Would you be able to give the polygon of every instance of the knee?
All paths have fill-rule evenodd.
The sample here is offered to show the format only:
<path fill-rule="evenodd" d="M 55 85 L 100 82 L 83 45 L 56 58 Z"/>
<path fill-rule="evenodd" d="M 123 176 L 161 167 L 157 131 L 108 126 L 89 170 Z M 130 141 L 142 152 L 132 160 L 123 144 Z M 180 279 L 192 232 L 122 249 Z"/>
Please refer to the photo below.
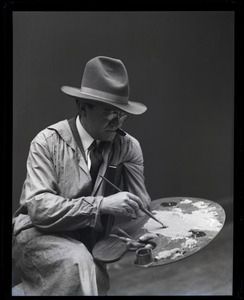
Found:
<path fill-rule="evenodd" d="M 68 252 L 65 259 L 66 263 L 68 262 L 73 265 L 75 264 L 84 265 L 91 267 L 95 265 L 94 260 L 91 254 L 83 243 L 78 243 L 80 244 L 73 244 L 72 248 Z"/>

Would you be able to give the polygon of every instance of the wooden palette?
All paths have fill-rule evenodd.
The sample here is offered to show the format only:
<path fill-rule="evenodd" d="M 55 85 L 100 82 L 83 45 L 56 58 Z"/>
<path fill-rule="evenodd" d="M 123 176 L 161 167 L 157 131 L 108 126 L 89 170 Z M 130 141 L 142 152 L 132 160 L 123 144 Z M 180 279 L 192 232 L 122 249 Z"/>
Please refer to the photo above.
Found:
<path fill-rule="evenodd" d="M 152 201 L 151 208 L 152 212 L 168 227 L 163 229 L 158 223 L 146 215 L 140 218 L 134 220 L 124 217 L 116 218 L 114 228 L 118 226 L 131 236 L 133 239 L 138 240 L 140 236 L 148 232 L 153 232 L 160 235 L 152 240 L 157 245 L 152 251 L 153 261 L 147 265 L 135 265 L 141 267 L 147 267 L 158 266 L 180 260 L 189 256 L 199 251 L 214 239 L 223 227 L 225 220 L 225 213 L 222 207 L 218 204 L 212 201 L 198 198 L 184 197 L 171 197 Z M 111 263 L 120 260 L 128 250 L 125 243 L 114 237 L 106 237 L 95 245 L 93 252 L 94 259 L 107 263 Z M 136 259 L 136 251 L 135 253 L 135 261 Z"/>

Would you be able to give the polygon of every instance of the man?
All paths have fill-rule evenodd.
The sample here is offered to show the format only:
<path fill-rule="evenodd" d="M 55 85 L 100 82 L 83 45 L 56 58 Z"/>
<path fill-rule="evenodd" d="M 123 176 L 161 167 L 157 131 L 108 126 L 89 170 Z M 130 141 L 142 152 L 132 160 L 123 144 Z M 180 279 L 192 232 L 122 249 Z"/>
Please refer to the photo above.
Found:
<path fill-rule="evenodd" d="M 146 112 L 146 106 L 140 103 L 129 101 L 129 85 L 127 72 L 121 60 L 100 56 L 92 59 L 86 64 L 80 89 L 66 86 L 61 87 L 63 92 L 76 99 L 78 114 L 75 118 L 59 122 L 45 129 L 38 134 L 31 143 L 27 164 L 27 176 L 22 191 L 20 202 L 21 206 L 14 216 L 13 223 L 13 255 L 17 266 L 20 270 L 23 287 L 26 295 L 106 295 L 109 288 L 109 281 L 105 266 L 93 260 L 91 252 L 96 242 L 102 237 L 108 223 L 108 216 L 125 216 L 133 218 L 141 216 L 139 206 L 149 207 L 150 199 L 144 183 L 142 151 L 137 140 L 119 129 L 129 114 L 138 115 Z M 100 176 L 107 174 L 110 165 L 115 166 L 123 165 L 123 182 L 126 192 L 122 192 L 106 195 L 106 184 Z"/>

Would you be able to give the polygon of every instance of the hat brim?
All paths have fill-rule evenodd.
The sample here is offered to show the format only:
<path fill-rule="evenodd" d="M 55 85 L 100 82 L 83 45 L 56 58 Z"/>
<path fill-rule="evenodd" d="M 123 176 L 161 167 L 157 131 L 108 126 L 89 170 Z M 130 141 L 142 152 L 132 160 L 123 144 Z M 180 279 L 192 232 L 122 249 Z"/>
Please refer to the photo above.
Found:
<path fill-rule="evenodd" d="M 125 104 L 116 103 L 115 101 L 112 101 L 108 99 L 96 96 L 88 95 L 84 93 L 81 92 L 80 89 L 68 86 L 62 86 L 61 89 L 64 93 L 68 95 L 76 98 L 80 98 L 86 100 L 87 102 L 94 103 L 100 103 L 106 104 L 110 106 L 118 108 L 121 110 L 131 114 L 138 115 L 143 114 L 147 109 L 147 107 L 143 104 L 138 102 L 130 101 L 129 101 Z"/>

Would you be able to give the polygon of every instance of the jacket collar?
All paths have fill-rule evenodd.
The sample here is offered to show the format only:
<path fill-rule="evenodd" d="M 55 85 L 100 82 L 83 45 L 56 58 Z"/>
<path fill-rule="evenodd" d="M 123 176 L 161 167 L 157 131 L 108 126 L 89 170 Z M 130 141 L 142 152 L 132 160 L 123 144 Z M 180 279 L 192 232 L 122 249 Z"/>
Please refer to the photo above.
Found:
<path fill-rule="evenodd" d="M 61 137 L 72 149 L 76 151 L 77 147 L 76 142 L 74 138 L 69 125 L 68 120 L 63 120 L 59 122 L 52 125 L 47 128 L 50 129 L 57 131 L 58 133 Z"/>
<path fill-rule="evenodd" d="M 47 128 L 49 129 L 57 131 L 58 133 L 64 141 L 66 143 L 75 151 L 79 151 L 79 147 L 78 147 L 74 137 L 73 136 L 68 120 L 67 119 L 62 121 L 61 121 L 50 126 Z M 101 183 L 102 179 L 99 175 L 100 175 L 104 176 L 105 174 L 111 158 L 111 148 L 113 143 L 106 143 L 103 150 L 103 156 L 104 160 L 99 171 L 98 177 L 94 186 L 92 194 L 95 194 L 97 190 Z M 86 173 L 90 178 L 90 173 L 88 167 L 84 158 L 82 154 L 80 156 L 79 165 Z M 74 117 L 74 123 L 75 121 L 76 117 L 75 119 Z"/>

